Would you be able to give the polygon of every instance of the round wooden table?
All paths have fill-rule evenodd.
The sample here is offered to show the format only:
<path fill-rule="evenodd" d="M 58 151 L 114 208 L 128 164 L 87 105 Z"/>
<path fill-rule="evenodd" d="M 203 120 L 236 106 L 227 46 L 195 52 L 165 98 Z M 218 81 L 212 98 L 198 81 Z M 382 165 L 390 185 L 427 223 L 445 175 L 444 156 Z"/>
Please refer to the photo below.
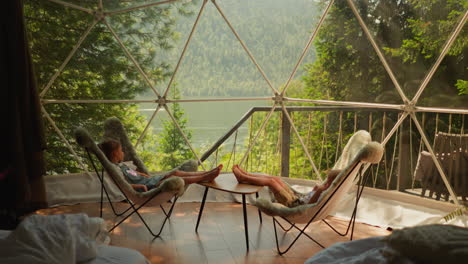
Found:
<path fill-rule="evenodd" d="M 247 252 L 249 249 L 248 227 L 247 218 L 246 201 L 245 196 L 248 194 L 255 194 L 258 199 L 258 192 L 264 187 L 262 186 L 246 184 L 239 184 L 233 173 L 223 173 L 218 176 L 213 182 L 209 182 L 199 183 L 198 184 L 206 187 L 204 193 L 200 210 L 198 217 L 195 231 L 198 232 L 198 228 L 199 224 L 203 211 L 207 195 L 209 188 L 212 188 L 221 191 L 242 195 L 243 214 L 244 220 L 244 226 L 246 241 L 246 246 Z M 260 210 L 258 210 L 260 222 L 261 224 L 262 219 Z"/>

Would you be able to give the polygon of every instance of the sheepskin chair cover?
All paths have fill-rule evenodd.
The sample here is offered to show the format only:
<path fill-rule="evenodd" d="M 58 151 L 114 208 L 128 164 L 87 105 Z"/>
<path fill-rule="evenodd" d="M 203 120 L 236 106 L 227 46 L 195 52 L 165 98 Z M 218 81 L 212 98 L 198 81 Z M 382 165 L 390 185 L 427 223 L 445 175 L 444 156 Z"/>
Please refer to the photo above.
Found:
<path fill-rule="evenodd" d="M 114 181 L 121 189 L 126 196 L 135 204 L 141 204 L 150 198 L 153 197 L 145 206 L 157 206 L 167 201 L 176 195 L 181 196 L 184 192 L 184 181 L 179 177 L 171 177 L 165 180 L 157 187 L 146 192 L 136 192 L 126 180 L 120 168 L 112 162 L 110 162 L 89 134 L 84 128 L 78 127 L 80 128 L 75 129 L 75 137 L 78 144 L 92 153 L 97 157 L 105 170 Z"/>
<path fill-rule="evenodd" d="M 371 136 L 367 131 L 361 130 L 355 133 L 349 140 L 343 151 L 341 156 L 332 169 L 341 169 L 341 171 L 334 180 L 329 188 L 321 194 L 317 202 L 312 204 L 306 204 L 290 208 L 279 203 L 262 198 L 256 200 L 254 203 L 261 211 L 271 216 L 280 216 L 294 223 L 308 223 L 313 216 L 315 222 L 325 218 L 335 210 L 343 196 L 347 193 L 353 184 L 356 177 L 360 169 L 362 163 L 379 163 L 383 154 L 383 148 L 381 144 L 377 142 L 371 142 Z M 292 188 L 293 192 L 298 192 Z"/>
<path fill-rule="evenodd" d="M 111 139 L 120 143 L 122 147 L 124 154 L 124 161 L 132 161 L 137 168 L 137 170 L 146 174 L 150 175 L 150 174 L 146 167 L 136 153 L 136 152 L 128 137 L 128 135 L 123 125 L 119 119 L 115 117 L 112 117 L 107 119 L 104 123 L 104 134 L 101 142 L 107 140 Z M 188 172 L 192 172 L 197 171 L 198 167 L 198 162 L 195 160 L 188 160 L 183 163 L 170 171 L 179 170 Z M 167 174 L 168 172 L 160 174 L 163 175 Z"/>

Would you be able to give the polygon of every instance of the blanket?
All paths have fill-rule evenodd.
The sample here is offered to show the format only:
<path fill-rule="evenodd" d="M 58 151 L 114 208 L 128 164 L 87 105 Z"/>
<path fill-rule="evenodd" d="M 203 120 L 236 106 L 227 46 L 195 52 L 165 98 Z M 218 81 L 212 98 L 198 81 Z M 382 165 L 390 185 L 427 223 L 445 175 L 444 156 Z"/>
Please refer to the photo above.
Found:
<path fill-rule="evenodd" d="M 433 264 L 440 263 L 452 264 L 465 263 L 468 258 L 468 228 L 449 225 L 434 224 L 405 228 L 400 230 L 396 230 L 390 235 L 382 240 L 397 251 L 399 255 L 404 256 L 413 260 L 417 263 Z M 461 261 L 465 258 L 465 262 Z"/>
<path fill-rule="evenodd" d="M 456 226 L 448 225 L 425 225 L 405 228 L 399 230 L 394 230 L 392 234 L 384 237 L 375 237 L 364 239 L 337 243 L 326 249 L 321 251 L 306 261 L 305 264 L 338 264 L 342 263 L 351 264 L 373 263 L 396 264 L 439 264 L 437 263 L 452 264 L 465 263 L 468 258 L 468 229 Z"/>
<path fill-rule="evenodd" d="M 108 243 L 109 239 L 103 218 L 91 218 L 84 214 L 63 214 L 61 215 L 32 215 L 24 219 L 13 232 L 12 232 L 5 238 L 0 240 L 0 263 L 5 264 L 16 263 L 59 264 L 74 264 L 93 259 L 97 256 L 97 245 L 103 243 Z"/>

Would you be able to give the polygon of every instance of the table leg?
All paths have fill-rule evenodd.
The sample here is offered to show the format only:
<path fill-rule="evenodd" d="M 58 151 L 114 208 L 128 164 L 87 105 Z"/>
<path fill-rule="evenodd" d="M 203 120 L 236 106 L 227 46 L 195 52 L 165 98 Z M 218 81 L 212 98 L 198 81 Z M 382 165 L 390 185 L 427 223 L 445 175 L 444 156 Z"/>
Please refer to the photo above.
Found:
<path fill-rule="evenodd" d="M 202 202 L 199 213 L 196 226 L 195 231 L 198 232 L 198 228 L 199 224 L 203 211 L 206 199 L 206 198 L 208 191 L 209 187 L 205 187 L 205 191 L 203 197 Z"/>
<path fill-rule="evenodd" d="M 247 216 L 246 205 L 246 201 L 245 194 L 242 194 L 243 211 L 244 221 L 244 225 L 246 241 L 246 247 L 247 251 L 249 251 L 249 247 L 248 230 Z"/>
<path fill-rule="evenodd" d="M 262 217 L 260 209 L 258 209 L 258 211 L 260 223 L 262 223 Z M 258 192 L 257 191 L 256 196 L 257 200 L 259 196 Z"/>

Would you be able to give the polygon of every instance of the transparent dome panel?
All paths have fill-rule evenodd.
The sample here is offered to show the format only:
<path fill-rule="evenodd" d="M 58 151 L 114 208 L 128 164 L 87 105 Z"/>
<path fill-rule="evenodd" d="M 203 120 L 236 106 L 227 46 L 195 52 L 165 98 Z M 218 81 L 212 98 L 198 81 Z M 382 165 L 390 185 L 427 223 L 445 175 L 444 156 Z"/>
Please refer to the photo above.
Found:
<path fill-rule="evenodd" d="M 100 2 L 104 2 L 105 0 L 63 0 L 55 2 L 54 1 L 54 5 L 60 5 L 79 10 L 89 10 L 94 11 L 99 9 L 99 4 Z M 45 1 L 42 2 L 49 2 L 49 0 Z M 30 1 L 35 1 L 33 0 L 27 0 Z"/>
<path fill-rule="evenodd" d="M 300 66 L 303 71 L 302 76 L 296 78 L 303 81 L 303 88 L 297 88 L 290 92 L 288 87 L 287 96 L 304 99 L 314 99 L 343 101 L 388 103 L 392 100 L 380 96 L 388 91 L 393 92 L 395 89 L 376 53 L 354 14 L 346 1 L 335 1 L 326 15 L 308 52 L 315 56 L 305 57 Z"/>
<path fill-rule="evenodd" d="M 220 8 L 233 26 L 271 82 L 274 88 L 279 90 L 285 84 L 292 72 L 310 36 L 312 31 L 317 25 L 318 19 L 323 11 L 324 4 L 315 1 L 303 0 L 298 1 L 282 0 L 271 0 L 249 1 L 245 0 L 237 1 L 227 0 L 217 1 Z"/>
<path fill-rule="evenodd" d="M 106 12 L 113 13 L 119 13 L 142 9 L 155 6 L 164 6 L 170 4 L 179 4 L 181 5 L 192 1 L 186 0 L 168 0 L 170 1 L 164 0 L 133 0 L 129 1 L 115 0 L 102 0 L 102 1 L 103 8 Z M 95 0 L 97 2 L 101 1 L 101 0 Z"/>
<path fill-rule="evenodd" d="M 155 115 L 156 105 L 143 105 L 139 112 L 151 121 L 148 126 L 151 132 L 152 143 L 149 145 L 153 147 L 152 157 L 155 159 L 154 164 L 154 168 L 159 171 L 169 170 L 179 165 L 189 159 L 197 159 L 195 155 L 200 156 L 199 151 L 193 137 L 191 128 L 188 124 L 187 115 L 180 106 L 170 103 L 165 107 L 161 107 Z M 192 151 L 192 147 L 195 152 L 194 154 Z"/>
<path fill-rule="evenodd" d="M 287 104 L 287 109 L 293 122 L 317 169 L 323 177 L 326 175 L 326 171 L 332 168 L 342 153 L 344 147 L 350 138 L 356 131 L 365 130 L 370 133 L 373 141 L 383 142 L 398 120 L 400 115 L 399 111 L 341 106 L 325 106 L 310 104 L 303 104 L 299 105 L 295 104 Z M 317 179 L 315 171 L 296 133 L 291 125 L 289 138 L 290 152 L 290 167 L 289 169 L 291 177 Z M 393 153 L 386 149 L 390 159 Z"/>
<path fill-rule="evenodd" d="M 313 148 L 319 145 L 312 143 L 315 137 L 312 133 L 311 121 L 315 118 L 314 112 L 306 111 L 301 111 L 304 109 L 294 108 L 288 108 L 288 112 L 293 123 L 283 119 L 288 117 L 283 115 L 281 134 L 282 132 L 284 142 L 288 143 L 281 149 L 288 150 L 289 158 L 289 162 L 288 171 L 289 177 L 307 179 L 318 179 L 312 164 L 309 159 L 304 149 L 305 146 L 316 168 L 319 168 L 320 163 L 317 155 L 317 151 Z M 315 134 L 315 136 L 321 136 L 321 134 Z M 285 155 L 284 150 L 281 155 Z M 301 139 L 304 144 L 302 146 Z M 297 130 L 298 134 L 294 131 Z"/>
<path fill-rule="evenodd" d="M 270 112 L 271 108 L 265 107 L 254 113 L 248 122 L 248 135 L 245 140 L 246 149 L 240 153 L 239 162 L 243 160 L 242 167 L 247 170 L 253 172 L 260 172 L 275 175 L 280 175 L 281 168 L 280 165 L 280 146 L 280 111 L 274 111 L 268 121 L 264 125 L 264 123 Z M 246 151 L 250 148 L 250 152 Z"/>
<path fill-rule="evenodd" d="M 109 24 L 129 52 L 135 59 L 153 86 L 160 95 L 164 95 L 183 50 L 198 11 L 198 6 L 193 3 L 189 5 L 178 2 L 159 5 L 113 14 L 108 16 Z M 150 95 L 155 91 L 145 91 L 138 96 L 143 97 Z"/>
<path fill-rule="evenodd" d="M 199 132 L 193 134 L 199 137 L 198 141 L 202 142 L 203 156 L 210 154 L 210 161 L 214 157 L 225 165 L 225 171 L 231 171 L 232 164 L 237 164 L 242 158 L 247 150 L 249 140 L 252 136 L 253 131 L 250 128 L 253 116 L 265 108 L 260 105 L 266 105 L 265 103 L 237 101 L 228 103 L 222 102 L 207 102 L 200 106 L 194 103 L 183 104 L 193 118 L 191 118 L 195 124 L 199 124 Z M 200 115 L 195 116 L 193 113 L 203 111 Z M 213 109 L 223 109 L 222 112 L 213 111 Z M 225 142 L 221 142 L 224 137 L 228 137 Z M 215 147 L 219 144 L 219 149 Z"/>
<path fill-rule="evenodd" d="M 44 90 L 47 86 L 66 59 L 72 52 L 74 47 L 80 39 L 92 25 L 94 18 L 93 16 L 82 11 L 49 1 L 37 1 L 29 0 L 24 2 L 24 10 L 25 22 L 29 44 L 31 48 L 31 55 L 36 74 L 36 78 L 40 90 Z"/>
<path fill-rule="evenodd" d="M 432 1 L 363 1 L 353 0 L 355 6 L 394 74 L 405 95 L 410 99 L 415 96 L 428 73 L 438 59 L 447 41 L 459 23 L 466 10 L 466 1 L 461 0 L 451 1 L 444 0 Z M 437 86 L 448 86 L 447 81 L 441 78 Z M 401 97 L 395 91 L 393 95 L 389 93 L 385 96 Z M 461 38 L 457 48 L 460 55 L 460 45 L 464 46 Z M 440 94 L 445 93 L 447 89 L 439 89 Z M 450 62 L 448 58 L 441 66 Z M 462 69 L 467 67 L 462 65 L 457 65 Z M 452 55 L 458 52 L 453 51 Z"/>
<path fill-rule="evenodd" d="M 45 96 L 45 98 L 55 100 L 133 100 L 138 94 L 151 89 L 149 85 L 142 76 L 135 65 L 130 59 L 104 24 L 98 23 L 80 46 L 54 82 Z"/>
<path fill-rule="evenodd" d="M 138 104 L 103 104 L 91 103 L 87 104 L 79 103 L 55 103 L 43 105 L 46 112 L 45 124 L 47 148 L 46 152 L 47 168 L 48 174 L 52 174 L 73 173 L 82 171 L 82 168 L 73 153 L 74 152 L 88 165 L 88 169 L 92 170 L 91 164 L 88 164 L 86 160 L 86 154 L 82 148 L 76 142 L 74 135 L 74 131 L 77 127 L 81 127 L 85 128 L 96 142 L 101 140 L 104 130 L 103 124 L 106 119 L 110 117 L 117 117 L 122 121 L 131 141 L 135 146 L 148 122 L 149 118 L 140 113 L 139 109 L 143 107 Z M 156 146 L 153 131 L 149 129 L 144 138 L 140 141 L 140 145 L 137 149 L 138 153 L 150 169 L 155 156 L 154 153 Z M 73 148 L 73 152 L 69 148 Z"/>
<path fill-rule="evenodd" d="M 244 101 L 235 101 L 231 102 L 219 101 L 213 101 L 211 102 L 181 102 L 180 107 L 184 112 L 187 119 L 187 127 L 191 132 L 194 146 L 202 157 L 208 158 L 210 162 L 213 166 L 215 161 L 227 163 L 231 155 L 236 156 L 236 162 L 240 158 L 240 154 L 246 150 L 246 141 L 249 134 L 249 121 L 251 116 L 258 107 L 267 105 L 268 102 Z M 225 167 L 228 172 L 231 168 Z"/>
<path fill-rule="evenodd" d="M 440 107 L 445 108 L 468 109 L 468 62 L 465 55 L 468 53 L 468 30 L 465 25 L 443 59 L 432 77 L 422 91 L 416 105 L 428 107 Z"/>
<path fill-rule="evenodd" d="M 203 98 L 264 97 L 269 97 L 273 94 L 272 90 L 232 32 L 228 25 L 212 2 L 207 2 L 203 9 L 201 16 L 175 79 L 183 98 Z"/>

